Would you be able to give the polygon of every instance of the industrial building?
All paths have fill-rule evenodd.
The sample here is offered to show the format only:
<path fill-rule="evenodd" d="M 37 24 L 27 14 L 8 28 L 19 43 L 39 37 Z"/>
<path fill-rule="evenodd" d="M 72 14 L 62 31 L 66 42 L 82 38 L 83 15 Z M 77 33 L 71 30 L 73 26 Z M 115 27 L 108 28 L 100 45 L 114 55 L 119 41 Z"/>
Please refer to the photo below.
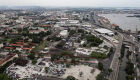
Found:
<path fill-rule="evenodd" d="M 115 35 L 114 34 L 114 32 L 110 30 L 103 28 L 97 28 L 99 29 L 95 29 L 94 31 L 100 33 L 101 34 L 105 34 L 111 36 Z"/>

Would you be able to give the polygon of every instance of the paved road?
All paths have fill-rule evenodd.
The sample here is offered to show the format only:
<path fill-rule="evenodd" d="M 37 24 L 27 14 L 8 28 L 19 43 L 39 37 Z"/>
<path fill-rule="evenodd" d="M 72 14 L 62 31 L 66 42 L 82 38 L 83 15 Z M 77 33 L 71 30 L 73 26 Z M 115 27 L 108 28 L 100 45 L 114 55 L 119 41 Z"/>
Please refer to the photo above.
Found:
<path fill-rule="evenodd" d="M 113 71 L 110 75 L 109 78 L 109 80 L 117 80 L 118 78 L 118 76 L 120 64 L 119 56 L 120 58 L 121 49 L 123 41 L 123 35 L 119 33 L 119 43 L 116 47 L 116 50 L 112 61 L 110 67 Z"/>
<path fill-rule="evenodd" d="M 117 80 L 118 78 L 118 76 L 120 64 L 119 60 L 120 61 L 119 59 L 121 51 L 120 53 L 120 51 L 122 46 L 123 40 L 123 35 L 120 33 L 118 33 L 119 39 L 119 44 L 118 45 L 114 45 L 115 47 L 115 51 L 112 61 L 110 65 L 110 68 L 114 71 L 110 74 L 109 79 L 110 80 Z M 112 26 L 110 25 L 108 25 L 104 24 L 106 25 L 101 24 L 100 23 L 98 20 L 99 17 L 97 15 L 93 16 L 92 15 L 93 19 L 90 20 L 93 20 L 94 18 L 96 25 L 101 25 L 98 27 L 102 27 L 100 26 L 102 25 L 106 28 L 111 29 L 110 27 Z"/>
<path fill-rule="evenodd" d="M 118 80 L 118 76 L 120 64 L 120 60 L 119 59 L 121 51 L 122 44 L 124 40 L 130 42 L 131 43 L 131 47 L 132 51 L 135 51 L 135 47 L 138 47 L 140 50 L 140 44 L 134 40 L 134 37 L 132 36 L 127 35 L 123 33 L 119 33 L 118 31 L 119 39 L 119 43 L 116 47 L 115 45 L 116 49 L 116 51 L 115 51 L 112 61 L 110 65 L 110 68 L 114 71 L 110 74 L 109 79 L 110 80 Z M 115 32 L 118 32 L 110 28 L 113 27 L 109 24 L 105 24 L 104 22 L 100 21 L 101 22 L 98 21 L 99 17 L 97 15 L 93 16 L 91 13 L 92 17 L 91 15 L 92 19 L 91 17 L 91 23 L 94 19 L 96 25 L 98 26 L 99 24 L 99 27 L 102 27 L 103 24 L 103 28 L 104 27 L 111 30 Z M 131 58 L 133 62 L 133 63 L 137 64 L 135 62 L 135 55 L 133 54 L 132 53 Z M 136 69 L 136 71 L 139 75 L 140 74 L 138 69 Z"/>

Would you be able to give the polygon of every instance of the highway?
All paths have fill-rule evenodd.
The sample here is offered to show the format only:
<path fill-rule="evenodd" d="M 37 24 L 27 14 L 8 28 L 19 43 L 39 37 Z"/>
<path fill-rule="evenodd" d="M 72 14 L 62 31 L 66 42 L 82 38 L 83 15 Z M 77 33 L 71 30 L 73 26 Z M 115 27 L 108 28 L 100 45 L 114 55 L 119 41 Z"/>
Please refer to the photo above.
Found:
<path fill-rule="evenodd" d="M 114 71 L 110 74 L 109 79 L 110 80 L 117 80 L 118 78 L 118 76 L 120 64 L 119 56 L 120 58 L 121 49 L 123 41 L 123 35 L 121 34 L 119 34 L 119 43 L 116 47 L 116 51 L 115 51 L 113 59 L 110 65 L 110 68 Z"/>
<path fill-rule="evenodd" d="M 121 52 L 121 48 L 124 41 L 125 41 L 129 42 L 127 43 L 132 45 L 129 46 L 131 47 L 131 51 L 134 52 L 136 47 L 138 47 L 140 50 L 140 44 L 136 41 L 135 41 L 133 36 L 128 35 L 124 33 L 121 33 L 111 28 L 112 26 L 113 25 L 104 23 L 98 15 L 95 15 L 91 14 L 91 23 L 99 27 L 103 27 L 111 30 L 118 33 L 119 38 L 118 42 L 119 40 L 119 44 L 117 45 L 115 45 L 115 52 L 113 58 L 111 62 L 110 67 L 113 71 L 110 75 L 109 78 L 109 80 L 118 80 L 118 76 L 120 64 L 120 60 L 119 59 Z M 134 64 L 136 65 L 139 63 L 136 63 L 136 62 L 135 58 L 136 60 L 134 53 L 131 55 L 131 59 Z M 137 69 L 136 68 L 137 75 L 140 75 L 140 71 Z"/>
<path fill-rule="evenodd" d="M 110 69 L 112 69 L 113 70 L 110 75 L 109 78 L 109 80 L 117 80 L 118 78 L 119 69 L 120 65 L 120 59 L 119 61 L 120 53 L 122 52 L 120 52 L 122 45 L 124 37 L 121 33 L 118 32 L 119 40 L 118 39 L 119 43 L 118 45 L 113 44 L 112 42 L 111 45 L 112 43 L 115 49 L 115 52 L 112 60 L 110 65 Z M 108 29 L 111 29 L 113 32 L 114 30 L 113 31 L 110 27 L 112 26 L 110 25 L 108 25 L 104 24 L 106 25 L 101 24 L 101 21 L 100 23 L 98 19 L 101 18 L 96 15 L 92 15 L 91 13 L 91 18 L 92 16 L 91 21 L 91 23 L 94 19 L 95 23 L 93 23 L 100 27 L 104 27 Z M 116 32 L 117 31 L 115 31 L 115 32 Z"/>

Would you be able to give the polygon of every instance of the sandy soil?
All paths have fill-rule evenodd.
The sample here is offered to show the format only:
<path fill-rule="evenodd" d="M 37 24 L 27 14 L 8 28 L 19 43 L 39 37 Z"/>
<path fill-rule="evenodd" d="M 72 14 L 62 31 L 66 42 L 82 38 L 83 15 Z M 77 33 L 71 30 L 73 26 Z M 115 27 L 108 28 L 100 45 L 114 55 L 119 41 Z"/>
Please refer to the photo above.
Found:
<path fill-rule="evenodd" d="M 68 76 L 73 76 L 79 80 L 96 80 L 96 76 L 101 72 L 96 68 L 94 68 L 87 66 L 83 65 L 80 65 L 76 66 L 72 66 L 71 68 L 67 69 L 66 73 L 60 78 L 66 78 Z M 83 73 L 81 77 L 80 76 L 81 71 Z M 90 72 L 93 70 L 93 73 Z"/>

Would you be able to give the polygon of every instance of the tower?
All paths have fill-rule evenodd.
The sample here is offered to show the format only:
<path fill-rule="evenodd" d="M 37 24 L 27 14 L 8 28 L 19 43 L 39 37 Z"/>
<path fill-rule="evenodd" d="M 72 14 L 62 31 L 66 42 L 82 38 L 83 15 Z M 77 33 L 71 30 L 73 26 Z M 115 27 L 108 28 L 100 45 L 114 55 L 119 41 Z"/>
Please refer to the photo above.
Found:
<path fill-rule="evenodd" d="M 136 34 L 138 34 L 138 29 L 136 25 Z"/>

